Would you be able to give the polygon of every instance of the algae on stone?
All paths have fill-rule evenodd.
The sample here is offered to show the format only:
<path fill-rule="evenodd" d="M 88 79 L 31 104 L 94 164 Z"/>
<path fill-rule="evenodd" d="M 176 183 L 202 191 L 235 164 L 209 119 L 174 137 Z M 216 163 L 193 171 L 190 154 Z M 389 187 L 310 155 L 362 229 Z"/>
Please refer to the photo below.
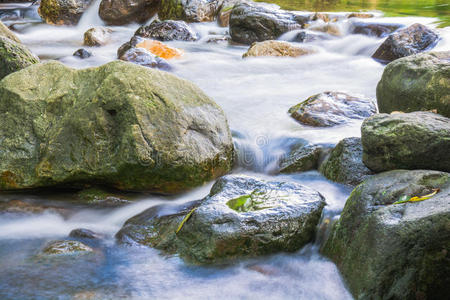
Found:
<path fill-rule="evenodd" d="M 39 59 L 32 54 L 25 46 L 10 39 L 5 37 L 0 37 L 0 80 L 6 76 L 17 71 L 22 69 L 32 64 L 38 63 Z"/>

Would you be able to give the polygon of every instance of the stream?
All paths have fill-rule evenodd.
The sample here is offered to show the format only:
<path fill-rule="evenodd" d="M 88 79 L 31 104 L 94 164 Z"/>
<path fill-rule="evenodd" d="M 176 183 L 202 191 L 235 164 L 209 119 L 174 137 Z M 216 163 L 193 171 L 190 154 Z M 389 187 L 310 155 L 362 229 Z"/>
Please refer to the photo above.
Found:
<path fill-rule="evenodd" d="M 188 265 L 179 258 L 164 256 L 156 250 L 143 247 L 123 247 L 115 244 L 114 235 L 127 219 L 152 206 L 163 203 L 178 204 L 203 198 L 208 194 L 213 182 L 179 196 L 140 195 L 134 203 L 118 208 L 95 208 L 67 200 L 71 196 L 62 192 L 50 196 L 45 193 L 18 194 L 10 193 L 0 195 L 0 201 L 16 199 L 49 204 L 69 209 L 74 212 L 67 216 L 50 213 L 31 215 L 0 215 L 0 299 L 333 299 L 352 299 L 336 266 L 318 253 L 319 242 L 308 245 L 296 253 L 285 253 L 245 260 L 229 265 L 203 267 Z M 383 38 L 348 34 L 349 20 L 344 18 L 337 23 L 344 35 L 338 38 L 311 42 L 311 46 L 318 50 L 316 54 L 295 58 L 273 57 L 241 59 L 248 46 L 229 45 L 225 42 L 213 43 L 207 42 L 212 38 L 224 35 L 228 29 L 220 27 L 215 23 L 196 23 L 191 26 L 202 38 L 196 42 L 167 42 L 168 45 L 182 49 L 185 56 L 171 62 L 174 74 L 193 82 L 222 107 L 228 119 L 238 154 L 238 162 L 232 173 L 247 174 L 263 178 L 298 182 L 320 191 L 328 202 L 322 218 L 337 218 L 353 188 L 329 181 L 316 171 L 276 176 L 279 161 L 296 141 L 303 140 L 313 143 L 337 144 L 343 137 L 360 137 L 360 121 L 330 128 L 314 128 L 301 125 L 287 115 L 289 108 L 312 95 L 325 91 L 340 91 L 375 99 L 375 89 L 385 67 L 369 57 L 382 42 Z M 131 37 L 140 25 L 110 26 L 113 31 L 110 44 L 102 47 L 89 48 L 93 55 L 82 60 L 71 55 L 82 46 L 84 32 L 91 27 L 104 25 L 97 13 L 100 1 L 96 0 L 75 27 L 58 27 L 41 23 L 36 7 L 29 4 L 0 4 L 0 11 L 7 10 L 20 17 L 3 20 L 5 24 L 12 25 L 17 35 L 26 46 L 42 60 L 55 59 L 75 69 L 98 66 L 116 59 L 117 49 Z M 96 254 L 52 261 L 39 260 L 35 255 L 48 241 L 67 238 L 70 231 L 77 228 L 88 228 L 105 236 L 96 243 Z M 439 31 L 441 39 L 434 50 L 450 50 L 450 27 L 438 28 L 439 20 L 435 17 L 409 16 L 384 16 L 378 10 L 371 22 L 400 23 L 406 25 L 421 23 Z M 279 39 L 290 40 L 290 31 Z"/>

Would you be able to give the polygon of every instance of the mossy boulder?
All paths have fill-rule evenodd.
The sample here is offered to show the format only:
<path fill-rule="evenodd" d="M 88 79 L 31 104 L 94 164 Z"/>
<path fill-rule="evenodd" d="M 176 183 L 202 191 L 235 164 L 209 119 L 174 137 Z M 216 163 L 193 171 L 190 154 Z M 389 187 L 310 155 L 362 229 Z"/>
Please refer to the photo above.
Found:
<path fill-rule="evenodd" d="M 361 138 L 363 147 L 363 163 L 372 170 L 376 172 L 399 169 L 429 169 L 450 172 L 450 119 L 430 112 L 414 112 L 412 113 L 378 114 L 367 119 L 363 122 L 361 130 L 362 134 Z"/>
<path fill-rule="evenodd" d="M 434 110 L 443 116 L 450 117 L 450 51 L 445 52 L 431 52 L 414 55 L 396 60 L 386 66 L 381 79 L 377 87 L 377 99 L 380 112 L 387 113 L 395 111 L 409 112 L 427 110 Z"/>
<path fill-rule="evenodd" d="M 327 144 L 298 144 L 293 146 L 291 150 L 287 156 L 282 158 L 279 165 L 280 173 L 286 173 L 301 172 L 318 169 L 320 163 L 332 149 L 332 146 Z"/>
<path fill-rule="evenodd" d="M 221 1 L 215 0 L 160 0 L 160 7 L 158 13 L 159 18 L 163 20 L 182 20 L 188 22 L 209 22 L 214 20 L 217 15 L 218 11 L 220 7 Z"/>
<path fill-rule="evenodd" d="M 417 170 L 413 171 L 397 170 L 372 176 L 357 187 L 351 194 L 339 219 L 332 228 L 331 233 L 320 251 L 335 262 L 346 281 L 349 288 L 356 299 L 445 299 L 448 295 L 450 264 L 450 174 L 442 172 Z M 441 189 L 436 195 L 424 201 L 392 204 L 404 196 L 421 196 L 429 193 L 436 188 Z"/>
<path fill-rule="evenodd" d="M 19 43 L 21 43 L 20 39 L 6 26 L 0 20 L 0 37 L 3 37 L 8 38 L 13 41 Z"/>
<path fill-rule="evenodd" d="M 352 137 L 350 138 L 346 138 L 340 141 L 320 166 L 319 170 L 324 176 L 333 181 L 351 185 L 357 185 L 374 173 L 365 166 L 362 160 L 363 149 L 360 138 Z"/>
<path fill-rule="evenodd" d="M 320 193 L 300 184 L 275 181 L 266 181 L 242 175 L 231 175 L 220 178 L 205 199 L 177 207 L 160 206 L 151 208 L 128 220 L 116 236 L 120 242 L 130 244 L 141 244 L 162 250 L 167 253 L 177 253 L 185 260 L 195 263 L 216 263 L 241 257 L 251 257 L 283 251 L 296 251 L 312 240 L 324 206 L 326 201 Z"/>
<path fill-rule="evenodd" d="M 102 20 L 109 25 L 124 25 L 130 23 L 144 23 L 157 13 L 160 0 L 102 0 L 99 7 L 99 15 Z"/>
<path fill-rule="evenodd" d="M 39 59 L 30 52 L 25 46 L 10 39 L 0 36 L 0 80 L 6 76 L 17 71 L 39 62 Z"/>
<path fill-rule="evenodd" d="M 41 0 L 40 5 L 38 12 L 39 14 L 46 23 L 54 25 L 76 25 L 80 19 L 82 15 L 88 8 L 92 0 Z"/>
<path fill-rule="evenodd" d="M 24 189 L 59 185 L 72 187 L 98 184 L 125 190 L 141 190 L 168 193 L 181 192 L 222 175 L 230 170 L 233 160 L 233 146 L 229 129 L 223 111 L 195 85 L 168 73 L 119 61 L 115 61 L 99 67 L 80 70 L 71 69 L 58 62 L 37 64 L 9 76 L 0 82 L 0 112 L 3 116 L 0 122 L 0 190 Z"/>

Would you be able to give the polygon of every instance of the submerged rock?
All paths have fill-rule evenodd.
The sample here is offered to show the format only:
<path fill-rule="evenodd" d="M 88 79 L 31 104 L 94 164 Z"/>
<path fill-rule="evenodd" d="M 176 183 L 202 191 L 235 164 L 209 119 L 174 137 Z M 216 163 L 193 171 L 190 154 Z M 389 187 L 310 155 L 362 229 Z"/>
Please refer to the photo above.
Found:
<path fill-rule="evenodd" d="M 395 111 L 411 112 L 415 111 L 434 110 L 443 116 L 450 117 L 450 51 L 445 52 L 432 52 L 419 54 L 399 59 L 387 65 L 384 70 L 383 75 L 377 87 L 377 99 L 380 112 L 389 113 Z"/>
<path fill-rule="evenodd" d="M 92 57 L 92 53 L 82 48 L 77 50 L 73 53 L 73 56 L 78 57 L 82 59 L 85 59 L 90 57 L 91 55 Z"/>
<path fill-rule="evenodd" d="M 161 41 L 170 41 L 174 40 L 187 41 L 196 41 L 198 38 L 197 34 L 193 31 L 191 27 L 183 21 L 165 20 L 167 21 L 153 21 L 150 25 L 142 26 L 136 31 L 135 35 L 145 38 L 153 39 Z"/>
<path fill-rule="evenodd" d="M 415 170 L 417 171 L 396 170 L 375 175 L 366 180 L 352 192 L 338 221 L 333 227 L 328 239 L 322 248 L 322 252 L 336 263 L 354 297 L 358 299 L 445 299 L 448 294 L 450 267 L 450 174 L 441 172 Z M 435 188 L 439 188 L 440 192 L 425 201 L 399 204 L 392 204 L 404 196 L 421 196 L 429 193 Z"/>
<path fill-rule="evenodd" d="M 0 80 L 6 76 L 29 66 L 33 64 L 39 63 L 39 59 L 30 52 L 25 46 L 10 39 L 4 37 L 0 37 Z"/>
<path fill-rule="evenodd" d="M 39 14 L 46 23 L 54 25 L 76 25 L 80 19 L 82 15 L 86 10 L 89 6 L 92 0 L 41 0 L 39 9 L 38 10 Z"/>
<path fill-rule="evenodd" d="M 320 163 L 331 149 L 332 148 L 330 145 L 316 144 L 300 144 L 294 146 L 286 158 L 281 159 L 280 164 L 280 173 L 286 173 L 301 172 L 318 169 Z"/>
<path fill-rule="evenodd" d="M 271 9 L 260 5 L 247 3 L 241 3 L 232 8 L 229 24 L 231 38 L 235 42 L 245 44 L 250 44 L 261 41 L 270 40 L 274 40 L 281 36 L 282 34 L 295 29 L 301 29 L 303 24 L 304 24 L 308 21 L 307 17 L 284 11 L 275 9 Z"/>
<path fill-rule="evenodd" d="M 292 118 L 303 124 L 312 126 L 323 127 L 327 127 L 344 124 L 354 119 L 363 119 L 368 117 L 376 112 L 376 107 L 372 100 L 353 96 L 340 92 L 325 92 L 320 94 L 314 95 L 302 102 L 292 107 L 288 111 Z"/>
<path fill-rule="evenodd" d="M 350 32 L 353 34 L 361 34 L 369 36 L 383 37 L 387 36 L 393 32 L 404 26 L 405 25 L 399 24 L 380 23 L 358 22 L 352 22 L 350 26 Z"/>
<path fill-rule="evenodd" d="M 79 229 L 75 229 L 70 232 L 69 237 L 83 239 L 98 239 L 102 236 L 88 229 L 82 228 L 77 228 Z"/>
<path fill-rule="evenodd" d="M 103 46 L 107 44 L 110 38 L 110 33 L 111 35 L 112 30 L 104 27 L 95 27 L 88 30 L 84 33 L 84 45 L 89 46 Z"/>
<path fill-rule="evenodd" d="M 317 192 L 300 184 L 274 181 L 268 182 L 242 175 L 231 175 L 220 178 L 213 187 L 209 196 L 200 201 L 195 202 L 174 211 L 161 206 L 151 208 L 128 220 L 116 236 L 119 241 L 126 243 L 138 243 L 159 249 L 169 253 L 178 253 L 182 258 L 195 263 L 212 263 L 240 257 L 250 257 L 283 251 L 296 251 L 313 239 L 316 226 L 320 218 L 325 201 L 323 197 Z M 179 231 L 175 233 L 186 216 L 186 220 Z"/>
<path fill-rule="evenodd" d="M 0 37 L 4 37 L 9 39 L 17 43 L 21 43 L 20 39 L 6 26 L 0 20 Z"/>
<path fill-rule="evenodd" d="M 340 141 L 335 148 L 331 151 L 329 155 L 320 166 L 320 171 L 324 176 L 333 181 L 351 185 L 357 185 L 368 178 L 373 172 L 365 166 L 362 160 L 363 149 L 360 138 L 353 137 L 351 138 L 346 138 Z"/>
<path fill-rule="evenodd" d="M 295 46 L 287 42 L 282 41 L 268 40 L 269 41 L 257 42 L 253 43 L 250 47 L 247 52 L 243 54 L 243 58 L 253 56 L 255 57 L 260 56 L 283 56 L 296 57 L 311 54 L 317 52 L 312 49 Z"/>
<path fill-rule="evenodd" d="M 117 192 L 110 192 L 103 189 L 97 188 L 93 188 L 85 189 L 80 191 L 76 193 L 77 202 L 82 202 L 80 203 L 86 204 L 104 207 L 113 207 L 122 206 L 130 203 L 126 196 Z"/>
<path fill-rule="evenodd" d="M 102 20 L 109 25 L 124 25 L 130 23 L 144 23 L 149 19 L 156 14 L 160 0 L 102 0 L 100 4 L 99 11 L 99 15 Z"/>
<path fill-rule="evenodd" d="M 53 256 L 54 255 L 74 255 L 88 253 L 95 251 L 88 246 L 78 241 L 66 240 L 61 240 L 59 241 L 55 241 L 51 242 L 44 247 L 41 252 L 41 255 Z"/>
<path fill-rule="evenodd" d="M 294 42 L 305 43 L 323 40 L 327 40 L 332 38 L 334 38 L 329 35 L 324 33 L 312 31 L 302 30 L 297 33 L 291 41 Z"/>
<path fill-rule="evenodd" d="M 381 114 L 375 115 L 365 120 L 361 128 L 363 149 L 363 160 L 364 164 L 374 171 L 378 172 L 397 169 L 428 169 L 450 172 L 450 157 L 449 153 L 450 145 L 450 119 L 430 112 L 413 112 L 411 113 Z"/>
<path fill-rule="evenodd" d="M 71 69 L 58 62 L 51 62 L 30 66 L 3 79 L 0 83 L 0 112 L 3 117 L 0 121 L 0 190 L 22 189 L 61 185 L 73 187 L 98 184 L 125 190 L 141 190 L 168 193 L 181 192 L 222 175 L 231 169 L 234 154 L 231 136 L 223 111 L 195 85 L 168 73 L 150 69 L 119 61 L 115 61 L 99 67 L 80 70 Z"/>
<path fill-rule="evenodd" d="M 316 24 L 308 27 L 308 30 L 320 32 L 328 34 L 334 36 L 341 36 L 343 35 L 341 30 L 337 24 L 331 23 L 327 23 L 323 24 Z"/>
<path fill-rule="evenodd" d="M 158 12 L 158 16 L 164 20 L 183 20 L 189 22 L 209 22 L 214 20 L 218 12 L 220 5 L 220 1 L 214 0 L 160 0 L 160 7 Z"/>
<path fill-rule="evenodd" d="M 25 214 L 23 215 L 36 214 L 49 213 L 58 214 L 63 216 L 67 216 L 70 212 L 66 209 L 58 207 L 53 207 L 45 205 L 34 203 L 29 203 L 24 201 L 18 200 L 10 200 L 5 202 L 0 202 L 0 214 L 4 213 L 17 214 Z"/>
<path fill-rule="evenodd" d="M 162 70 L 168 71 L 172 70 L 171 65 L 165 60 L 152 53 L 144 48 L 131 48 L 119 57 L 120 60 L 126 61 L 142 66 L 152 68 L 156 68 Z"/>
<path fill-rule="evenodd" d="M 389 62 L 399 58 L 419 53 L 434 47 L 440 37 L 437 34 L 423 25 L 417 23 L 405 28 L 397 31 L 388 36 L 388 37 L 381 45 L 372 56 L 374 58 L 382 62 Z"/>

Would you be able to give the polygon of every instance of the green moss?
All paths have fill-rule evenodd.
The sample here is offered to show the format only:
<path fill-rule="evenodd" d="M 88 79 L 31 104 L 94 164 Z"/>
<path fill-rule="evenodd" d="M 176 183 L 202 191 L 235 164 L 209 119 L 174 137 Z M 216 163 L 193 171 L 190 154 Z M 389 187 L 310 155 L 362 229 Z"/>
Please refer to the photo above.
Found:
<path fill-rule="evenodd" d="M 248 212 L 261 210 L 271 208 L 270 206 L 261 206 L 270 198 L 270 194 L 258 190 L 254 190 L 251 194 L 241 196 L 230 200 L 226 203 L 228 207 L 238 212 Z"/>

